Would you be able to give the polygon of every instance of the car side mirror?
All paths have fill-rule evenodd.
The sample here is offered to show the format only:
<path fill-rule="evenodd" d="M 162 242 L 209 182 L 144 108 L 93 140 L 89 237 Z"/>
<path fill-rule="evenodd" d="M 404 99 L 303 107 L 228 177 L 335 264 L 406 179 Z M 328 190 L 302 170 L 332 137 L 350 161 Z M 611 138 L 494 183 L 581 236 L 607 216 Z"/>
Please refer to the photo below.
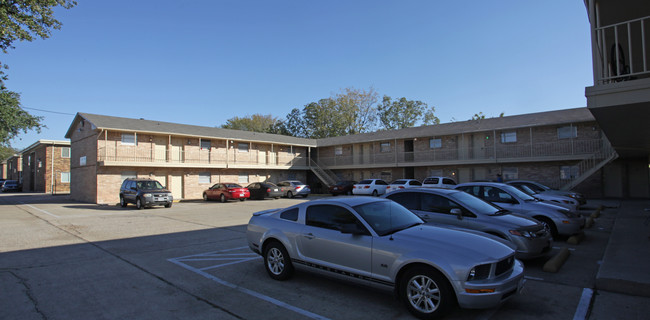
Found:
<path fill-rule="evenodd" d="M 355 223 L 350 223 L 348 224 L 342 224 L 340 227 L 340 232 L 344 234 L 361 235 L 365 235 L 367 231 L 361 228 Z"/>
<path fill-rule="evenodd" d="M 458 220 L 462 220 L 463 219 L 462 210 L 457 208 L 454 208 L 450 210 L 450 213 L 457 216 Z"/>

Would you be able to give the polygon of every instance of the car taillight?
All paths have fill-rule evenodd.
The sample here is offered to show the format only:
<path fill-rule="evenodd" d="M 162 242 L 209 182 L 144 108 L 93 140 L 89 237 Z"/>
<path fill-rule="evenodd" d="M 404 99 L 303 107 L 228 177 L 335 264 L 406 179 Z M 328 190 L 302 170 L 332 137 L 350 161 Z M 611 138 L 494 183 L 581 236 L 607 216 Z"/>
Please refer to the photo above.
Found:
<path fill-rule="evenodd" d="M 400 186 L 397 188 L 401 189 L 404 189 L 404 186 Z"/>
<path fill-rule="evenodd" d="M 267 192 L 271 192 L 271 189 L 269 188 L 268 187 Z"/>
<path fill-rule="evenodd" d="M 296 191 L 300 191 L 303 187 L 302 186 L 298 186 L 297 188 L 296 186 Z"/>
<path fill-rule="evenodd" d="M 367 185 L 363 187 L 366 188 L 366 189 L 371 187 Z"/>

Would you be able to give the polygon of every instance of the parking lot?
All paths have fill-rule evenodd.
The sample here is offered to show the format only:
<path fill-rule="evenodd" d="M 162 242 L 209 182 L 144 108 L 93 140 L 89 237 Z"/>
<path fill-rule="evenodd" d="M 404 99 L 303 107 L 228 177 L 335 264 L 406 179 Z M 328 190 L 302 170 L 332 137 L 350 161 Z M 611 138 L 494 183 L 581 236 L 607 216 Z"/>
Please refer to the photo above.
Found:
<path fill-rule="evenodd" d="M 103 206 L 73 202 L 66 196 L 15 193 L 0 196 L 0 319 L 173 319 L 177 318 L 234 319 L 413 319 L 391 293 L 354 285 L 300 272 L 289 281 L 279 282 L 269 278 L 262 265 L 262 260 L 247 248 L 245 237 L 246 223 L 253 212 L 319 198 L 235 201 L 227 203 L 197 201 L 174 203 L 173 207 L 138 210 L 132 205 L 122 209 L 119 205 Z M 594 290 L 594 284 L 613 224 L 615 213 L 613 209 L 604 210 L 591 228 L 585 230 L 584 241 L 570 246 L 565 239 L 556 240 L 552 254 L 544 258 L 525 262 L 526 283 L 521 293 L 497 308 L 485 310 L 457 310 L 446 319 L 587 319 L 641 319 L 647 316 L 650 299 Z M 543 272 L 543 265 L 565 246 L 571 254 L 558 273 Z M 593 206 L 583 212 L 590 215 Z"/>

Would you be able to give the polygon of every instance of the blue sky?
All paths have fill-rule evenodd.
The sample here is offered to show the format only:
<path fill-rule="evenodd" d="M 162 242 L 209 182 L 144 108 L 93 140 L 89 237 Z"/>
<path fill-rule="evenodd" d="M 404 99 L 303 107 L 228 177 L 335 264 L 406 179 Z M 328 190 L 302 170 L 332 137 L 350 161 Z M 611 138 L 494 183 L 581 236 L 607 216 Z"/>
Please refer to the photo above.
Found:
<path fill-rule="evenodd" d="M 476 1 L 341 1 L 151 0 L 78 0 L 79 5 L 70 10 L 56 10 L 56 16 L 64 25 L 48 39 L 15 43 L 16 48 L 3 55 L 1 61 L 9 65 L 7 88 L 22 94 L 22 107 L 34 115 L 43 116 L 46 127 L 41 133 L 23 134 L 11 144 L 19 150 L 40 139 L 63 140 L 74 114 L 81 112 L 207 126 L 220 126 L 230 118 L 255 114 L 270 114 L 282 119 L 293 109 L 332 95 L 348 87 L 363 89 L 373 88 L 381 95 L 422 101 L 436 108 L 436 115 L 444 122 L 469 120 L 475 113 L 482 112 L 487 116 L 511 115 L 587 106 L 583 88 L 593 85 L 588 17 L 583 2 L 576 0 L 523 1 L 519 0 Z"/>

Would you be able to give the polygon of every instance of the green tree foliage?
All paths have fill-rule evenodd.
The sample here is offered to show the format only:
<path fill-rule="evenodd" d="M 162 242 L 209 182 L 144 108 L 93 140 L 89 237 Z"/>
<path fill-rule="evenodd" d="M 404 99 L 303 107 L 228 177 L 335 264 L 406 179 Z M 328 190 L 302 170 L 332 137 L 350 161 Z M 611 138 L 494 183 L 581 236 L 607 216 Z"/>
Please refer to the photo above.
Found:
<path fill-rule="evenodd" d="M 25 133 L 29 130 L 35 129 L 39 134 L 43 125 L 39 122 L 43 121 L 41 117 L 32 116 L 21 108 L 20 103 L 20 97 L 18 93 L 5 90 L 0 90 L 0 146 L 9 146 L 11 140 L 21 132 Z"/>
<path fill-rule="evenodd" d="M 339 114 L 338 119 L 345 128 L 345 134 L 352 134 L 368 132 L 375 130 L 377 126 L 377 111 L 376 104 L 378 100 L 378 93 L 372 88 L 365 90 L 350 88 L 345 88 L 342 92 L 335 95 L 332 99 L 336 101 L 336 107 Z"/>
<path fill-rule="evenodd" d="M 412 127 L 421 122 L 426 125 L 431 124 L 438 124 L 440 121 L 434 114 L 435 109 L 433 107 L 429 108 L 426 103 L 420 101 L 408 100 L 403 97 L 394 101 L 389 96 L 384 96 L 382 102 L 377 108 L 381 124 L 383 129 L 391 130 Z"/>
<path fill-rule="evenodd" d="M 7 146 L 0 145 L 0 162 L 5 160 L 7 159 L 18 152 L 19 151 L 11 147 Z"/>
<path fill-rule="evenodd" d="M 481 112 L 474 114 L 470 120 L 481 120 L 486 118 L 486 116 Z M 499 117 L 503 117 L 504 116 L 504 112 L 500 113 Z"/>
<path fill-rule="evenodd" d="M 227 120 L 226 124 L 220 126 L 223 128 L 257 132 L 268 133 L 279 133 L 282 129 L 281 120 L 269 114 L 270 115 L 253 114 L 255 115 L 243 117 L 235 117 Z"/>

